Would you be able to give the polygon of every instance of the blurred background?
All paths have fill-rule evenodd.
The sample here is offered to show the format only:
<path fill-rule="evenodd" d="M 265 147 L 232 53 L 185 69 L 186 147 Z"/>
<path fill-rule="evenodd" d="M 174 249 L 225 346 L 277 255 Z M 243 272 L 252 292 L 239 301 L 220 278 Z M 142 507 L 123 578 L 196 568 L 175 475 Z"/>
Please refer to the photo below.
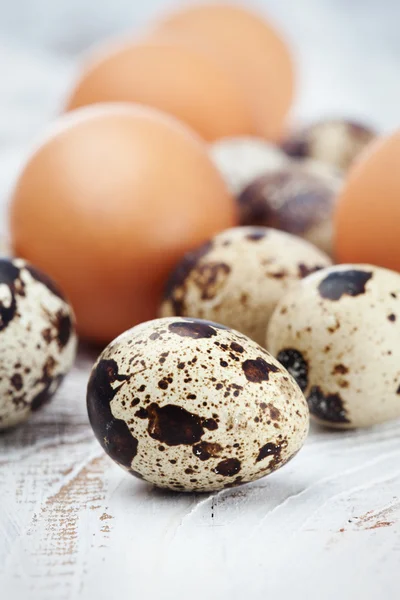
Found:
<path fill-rule="evenodd" d="M 133 33 L 159 12 L 178 4 L 175 0 L 24 0 L 0 0 L 0 197 L 1 201 L 0 230 L 4 232 L 6 224 L 4 205 L 17 172 L 32 144 L 45 123 L 57 114 L 84 52 L 94 44 L 110 36 Z M 342 116 L 359 119 L 383 131 L 390 131 L 399 125 L 400 103 L 400 4 L 399 0 L 255 0 L 243 3 L 264 12 L 284 33 L 292 48 L 298 67 L 298 95 L 292 115 L 293 122 L 307 122 L 322 116 Z"/>

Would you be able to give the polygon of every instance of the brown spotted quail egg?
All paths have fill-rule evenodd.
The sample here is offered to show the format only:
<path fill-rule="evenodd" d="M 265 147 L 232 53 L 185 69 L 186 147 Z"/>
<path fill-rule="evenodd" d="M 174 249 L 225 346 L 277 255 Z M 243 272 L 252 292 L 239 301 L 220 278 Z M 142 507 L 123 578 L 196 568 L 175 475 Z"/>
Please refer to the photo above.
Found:
<path fill-rule="evenodd" d="M 290 163 L 289 159 L 281 149 L 263 139 L 243 136 L 234 138 L 224 138 L 211 145 L 210 150 L 211 157 L 220 172 L 231 192 L 233 196 L 238 196 L 248 184 L 249 184 L 256 178 L 264 174 L 275 170 L 281 168 Z"/>
<path fill-rule="evenodd" d="M 186 255 L 169 278 L 159 316 L 188 316 L 216 321 L 240 331 L 261 345 L 265 344 L 265 334 L 268 322 L 277 302 L 295 282 L 311 272 L 332 264 L 328 256 L 306 241 L 282 231 L 260 227 L 239 227 L 226 230 L 215 237 L 197 250 Z"/>
<path fill-rule="evenodd" d="M 364 147 L 372 141 L 376 134 L 373 130 L 364 125 L 343 119 L 326 119 L 311 124 L 289 137 L 282 145 L 283 150 L 290 156 L 297 159 L 315 159 L 329 164 L 339 169 L 346 171 Z"/>
<path fill-rule="evenodd" d="M 258 225 L 276 228 L 302 237 L 308 240 L 329 254 L 332 252 L 332 236 L 333 232 L 332 215 L 335 203 L 335 197 L 339 188 L 338 179 L 321 174 L 309 167 L 305 168 L 301 166 L 291 165 L 263 175 L 257 178 L 248 186 L 244 190 L 238 199 L 240 225 Z"/>
<path fill-rule="evenodd" d="M 114 340 L 104 351 L 93 368 L 88 387 L 87 400 L 89 419 L 95 434 L 103 448 L 114 461 L 131 473 L 159 487 L 182 491 L 212 491 L 252 481 L 266 475 L 287 463 L 301 448 L 308 431 L 309 417 L 307 404 L 297 384 L 280 363 L 254 342 L 239 333 L 208 321 L 179 318 L 167 318 L 148 322 L 131 329 Z"/>
<path fill-rule="evenodd" d="M 0 262 L 0 430 L 14 426 L 27 419 L 31 413 L 37 410 L 52 397 L 72 365 L 76 354 L 76 338 L 72 310 L 54 283 L 45 275 L 23 260 L 2 258 Z"/>
<path fill-rule="evenodd" d="M 305 278 L 296 289 L 288 293 L 278 304 L 270 321 L 267 337 L 267 347 L 295 378 L 307 398 L 311 414 L 320 423 L 337 428 L 349 428 L 371 426 L 400 416 L 400 275 L 392 271 L 368 265 L 339 265 L 322 270 Z"/>

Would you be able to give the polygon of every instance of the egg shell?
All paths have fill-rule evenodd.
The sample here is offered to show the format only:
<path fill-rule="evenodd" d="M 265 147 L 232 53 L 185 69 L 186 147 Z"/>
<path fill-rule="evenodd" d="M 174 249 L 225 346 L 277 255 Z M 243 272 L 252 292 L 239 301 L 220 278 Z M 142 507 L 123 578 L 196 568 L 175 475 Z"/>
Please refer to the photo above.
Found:
<path fill-rule="evenodd" d="M 311 414 L 319 422 L 330 427 L 339 428 L 366 427 L 400 417 L 400 275 L 389 270 L 367 265 L 338 265 L 320 271 L 303 279 L 297 288 L 282 298 L 270 320 L 267 338 L 267 347 L 293 375 L 307 398 Z"/>
<path fill-rule="evenodd" d="M 165 291 L 164 301 L 160 310 L 160 315 L 165 317 L 175 315 L 209 319 L 238 330 L 264 346 L 268 321 L 279 299 L 296 283 L 307 274 L 331 264 L 329 257 L 306 241 L 286 233 L 273 229 L 253 227 L 240 227 L 226 230 L 201 247 L 185 256 L 171 275 Z"/>
<path fill-rule="evenodd" d="M 337 202 L 334 218 L 335 230 L 335 254 L 339 262 L 360 262 L 369 263 L 395 270 L 400 272 L 400 171 L 399 167 L 400 145 L 400 129 L 389 136 L 377 140 L 369 146 L 349 172 Z"/>
<path fill-rule="evenodd" d="M 7 236 L 1 236 L 0 239 L 0 256 L 2 257 L 6 257 L 11 255 L 10 244 L 9 240 Z"/>
<path fill-rule="evenodd" d="M 255 134 L 271 141 L 279 141 L 284 131 L 286 118 L 293 101 L 295 85 L 295 75 L 293 62 L 289 48 L 281 33 L 277 31 L 263 16 L 244 7 L 228 3 L 196 3 L 195 5 L 183 7 L 161 18 L 149 32 L 154 36 L 167 36 L 189 48 L 198 50 L 208 56 L 230 76 L 251 111 L 255 125 Z"/>
<path fill-rule="evenodd" d="M 333 214 L 336 195 L 339 189 L 338 180 L 333 177 L 330 181 L 325 174 L 321 175 L 307 167 L 290 165 L 259 176 L 243 190 L 238 199 L 239 213 L 239 221 L 241 225 L 255 225 L 276 228 L 302 237 L 329 254 L 332 254 L 333 236 Z"/>
<path fill-rule="evenodd" d="M 175 119 L 153 109 L 126 104 L 84 108 L 65 115 L 54 124 L 28 160 L 16 185 L 10 208 L 10 225 L 13 248 L 16 254 L 28 259 L 55 279 L 66 293 L 76 313 L 78 331 L 82 337 L 106 344 L 117 335 L 138 323 L 155 317 L 170 270 L 185 253 L 219 231 L 236 224 L 236 206 L 221 177 L 208 156 L 208 148 L 196 134 Z"/>
<path fill-rule="evenodd" d="M 74 318 L 71 308 L 55 284 L 45 275 L 24 260 L 1 258 L 0 263 L 0 430 L 12 427 L 22 422 L 48 402 L 57 390 L 63 378 L 71 368 L 75 358 L 77 342 L 74 327 Z"/>
<path fill-rule="evenodd" d="M 348 170 L 351 165 L 363 149 L 375 138 L 376 134 L 372 129 L 366 126 L 352 121 L 341 119 L 328 119 L 312 123 L 286 139 L 282 145 L 283 150 L 291 157 L 302 159 L 312 158 L 324 162 L 344 171 Z"/>
<path fill-rule="evenodd" d="M 254 126 L 250 111 L 233 81 L 221 68 L 206 56 L 192 49 L 157 40 L 139 40 L 135 42 L 99 49 L 98 54 L 88 61 L 67 103 L 67 111 L 94 103 L 122 101 L 137 103 L 156 108 L 174 116 L 184 122 L 196 131 L 207 141 L 212 141 L 225 136 L 254 133 Z"/>
<path fill-rule="evenodd" d="M 210 150 L 211 157 L 216 165 L 230 190 L 233 195 L 237 196 L 256 178 L 266 173 L 283 167 L 289 163 L 287 156 L 276 146 L 260 138 L 243 136 L 235 138 L 226 138 L 218 141 L 211 145 Z"/>
<path fill-rule="evenodd" d="M 333 186 L 337 189 L 341 188 L 345 176 L 344 172 L 333 165 L 313 158 L 307 158 L 302 160 L 298 160 L 294 158 L 291 158 L 291 164 L 301 168 L 302 170 L 315 175 L 325 180 L 329 186 Z"/>
<path fill-rule="evenodd" d="M 272 356 L 245 336 L 214 323 L 193 319 L 171 318 L 152 321 L 138 326 L 120 336 L 105 349 L 93 369 L 88 386 L 87 398 L 89 418 L 97 439 L 112 459 L 131 473 L 160 487 L 180 491 L 214 491 L 252 481 L 266 475 L 287 463 L 300 449 L 307 434 L 309 421 L 308 408 L 303 395 L 294 380 Z"/>

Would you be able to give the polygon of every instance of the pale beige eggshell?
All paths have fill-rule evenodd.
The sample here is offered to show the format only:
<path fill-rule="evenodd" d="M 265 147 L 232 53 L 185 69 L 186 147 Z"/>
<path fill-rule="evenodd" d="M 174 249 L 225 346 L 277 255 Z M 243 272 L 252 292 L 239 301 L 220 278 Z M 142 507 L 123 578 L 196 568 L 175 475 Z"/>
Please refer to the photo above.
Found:
<path fill-rule="evenodd" d="M 377 135 L 370 127 L 349 120 L 336 118 L 323 120 L 312 123 L 288 137 L 283 144 L 283 148 L 290 156 L 300 159 L 314 159 L 346 172 L 362 151 Z"/>
<path fill-rule="evenodd" d="M 214 163 L 220 172 L 231 192 L 236 197 L 256 178 L 266 173 L 283 167 L 289 164 L 290 160 L 282 150 L 277 146 L 261 138 L 249 136 L 241 136 L 237 137 L 227 138 L 214 142 L 210 147 L 210 155 Z"/>
<path fill-rule="evenodd" d="M 299 451 L 307 435 L 309 422 L 308 408 L 303 395 L 294 380 L 273 357 L 255 343 L 239 333 L 210 322 L 175 317 L 147 322 L 121 335 L 106 348 L 95 365 L 89 382 L 87 399 L 90 422 L 100 443 L 113 460 L 132 474 L 160 487 L 180 491 L 215 491 L 256 480 L 281 467 Z"/>
<path fill-rule="evenodd" d="M 330 427 L 339 428 L 366 427 L 400 417 L 400 275 L 390 270 L 368 265 L 338 265 L 320 271 L 307 277 L 293 290 L 280 300 L 270 320 L 267 337 L 267 347 L 295 377 L 308 399 L 311 415 L 319 422 Z"/>
<path fill-rule="evenodd" d="M 265 333 L 269 319 L 279 299 L 297 282 L 308 273 L 332 264 L 328 256 L 305 240 L 278 230 L 260 227 L 239 227 L 227 230 L 219 234 L 197 250 L 186 255 L 170 277 L 160 311 L 160 316 L 180 315 L 207 319 L 219 322 L 240 331 L 263 346 L 265 342 Z"/>
<path fill-rule="evenodd" d="M 77 344 L 73 312 L 67 301 L 52 281 L 32 265 L 20 259 L 0 258 L 0 431 L 17 425 L 28 419 L 30 415 L 43 407 L 52 397 L 71 368 L 75 359 Z"/>

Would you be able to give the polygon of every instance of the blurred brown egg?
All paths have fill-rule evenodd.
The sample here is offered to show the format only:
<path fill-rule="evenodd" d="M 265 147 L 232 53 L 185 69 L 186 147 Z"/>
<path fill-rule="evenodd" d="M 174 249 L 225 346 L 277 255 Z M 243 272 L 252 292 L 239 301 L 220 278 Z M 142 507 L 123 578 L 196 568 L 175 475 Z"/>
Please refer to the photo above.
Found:
<path fill-rule="evenodd" d="M 87 105 L 102 102 L 124 101 L 138 103 L 160 109 L 180 119 L 194 129 L 206 140 L 211 141 L 230 135 L 251 134 L 254 129 L 250 111 L 237 86 L 218 64 L 200 52 L 164 41 L 150 40 L 114 47 L 104 48 L 85 68 L 68 102 L 67 110 Z"/>
<path fill-rule="evenodd" d="M 400 137 L 400 129 L 390 136 L 374 141 L 362 154 L 351 169 L 337 202 L 335 217 L 335 255 L 339 262 L 354 263 L 367 263 L 400 271 Z"/>
<path fill-rule="evenodd" d="M 234 203 L 221 177 L 209 158 L 206 146 L 198 136 L 178 121 L 153 109 L 131 105 L 115 104 L 82 109 L 61 118 L 27 163 L 18 181 L 11 204 L 11 230 L 13 247 L 17 255 L 28 259 L 55 279 L 69 297 L 76 312 L 79 332 L 83 337 L 100 342 L 106 342 L 135 324 L 154 317 L 165 282 L 171 270 L 184 254 L 219 231 L 233 225 L 236 218 Z"/>
<path fill-rule="evenodd" d="M 250 11 L 243 7 L 227 4 L 198 4 L 180 10 L 167 16 L 157 24 L 151 34 L 158 36 L 168 36 L 177 43 L 180 42 L 190 48 L 196 48 L 209 56 L 232 77 L 252 111 L 257 135 L 275 142 L 281 138 L 284 128 L 285 120 L 292 103 L 294 92 L 294 68 L 288 47 L 279 33 L 261 16 Z"/>

